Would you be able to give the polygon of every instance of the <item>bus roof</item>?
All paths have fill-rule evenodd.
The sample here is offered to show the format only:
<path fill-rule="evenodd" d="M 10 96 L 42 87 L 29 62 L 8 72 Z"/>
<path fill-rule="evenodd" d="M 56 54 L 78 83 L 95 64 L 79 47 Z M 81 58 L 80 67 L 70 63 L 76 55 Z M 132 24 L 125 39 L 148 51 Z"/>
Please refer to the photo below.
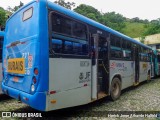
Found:
<path fill-rule="evenodd" d="M 123 34 L 108 27 L 95 21 L 84 16 L 75 12 L 60 6 L 56 4 L 49 1 L 48 2 L 48 7 L 53 9 L 57 11 L 67 15 L 67 16 L 71 16 L 72 18 L 80 20 L 88 24 L 96 27 L 105 31 L 107 31 L 118 36 L 128 40 L 129 41 L 134 42 L 132 43 L 138 44 L 146 48 L 147 48 L 151 49 L 152 48 L 148 46 L 141 43 L 141 42 L 134 40 L 134 39 Z"/>
<path fill-rule="evenodd" d="M 4 31 L 0 31 L 0 37 L 4 37 Z"/>

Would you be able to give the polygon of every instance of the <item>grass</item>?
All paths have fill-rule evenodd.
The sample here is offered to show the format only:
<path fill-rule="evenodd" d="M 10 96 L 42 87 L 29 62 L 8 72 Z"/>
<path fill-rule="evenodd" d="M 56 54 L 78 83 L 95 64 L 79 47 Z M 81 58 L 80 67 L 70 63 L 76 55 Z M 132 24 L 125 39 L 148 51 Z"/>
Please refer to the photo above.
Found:
<path fill-rule="evenodd" d="M 144 25 L 146 24 L 142 23 L 138 23 L 136 22 L 130 23 L 132 22 L 126 22 L 126 27 L 122 29 L 123 33 L 127 35 L 128 36 L 133 37 L 131 38 L 136 38 L 142 36 L 142 32 L 143 33 L 145 29 Z"/>

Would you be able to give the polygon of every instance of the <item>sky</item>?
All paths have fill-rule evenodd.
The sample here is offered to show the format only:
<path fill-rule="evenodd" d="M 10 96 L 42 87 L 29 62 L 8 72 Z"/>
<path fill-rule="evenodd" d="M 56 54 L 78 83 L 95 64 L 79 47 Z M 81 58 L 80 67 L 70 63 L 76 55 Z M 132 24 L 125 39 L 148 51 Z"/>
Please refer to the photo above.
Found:
<path fill-rule="evenodd" d="M 130 18 L 139 17 L 140 19 L 144 19 L 153 20 L 159 18 L 160 18 L 160 0 L 66 0 L 64 1 L 75 2 L 77 7 L 78 5 L 82 4 L 86 4 L 92 6 L 97 9 L 103 13 L 115 11 L 116 13 L 120 13 L 121 14 L 125 17 Z M 13 6 L 19 5 L 20 1 L 24 3 L 25 4 L 33 0 L 0 0 L 0 7 L 4 7 L 2 8 L 7 9 L 8 6 L 15 7 Z M 52 1 L 56 1 L 54 0 L 49 0 Z"/>

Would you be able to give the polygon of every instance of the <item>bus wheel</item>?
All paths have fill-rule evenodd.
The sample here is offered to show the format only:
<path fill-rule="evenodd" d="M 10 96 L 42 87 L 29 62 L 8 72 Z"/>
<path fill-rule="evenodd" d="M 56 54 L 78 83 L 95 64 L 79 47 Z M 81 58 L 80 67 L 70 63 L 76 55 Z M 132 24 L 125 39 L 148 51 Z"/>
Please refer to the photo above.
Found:
<path fill-rule="evenodd" d="M 115 77 L 116 78 L 113 78 L 111 85 L 111 89 L 110 94 L 111 100 L 115 101 L 116 100 L 120 97 L 121 91 L 121 83 L 119 78 Z"/>
<path fill-rule="evenodd" d="M 147 77 L 147 81 L 151 80 L 150 72 L 149 70 Z"/>

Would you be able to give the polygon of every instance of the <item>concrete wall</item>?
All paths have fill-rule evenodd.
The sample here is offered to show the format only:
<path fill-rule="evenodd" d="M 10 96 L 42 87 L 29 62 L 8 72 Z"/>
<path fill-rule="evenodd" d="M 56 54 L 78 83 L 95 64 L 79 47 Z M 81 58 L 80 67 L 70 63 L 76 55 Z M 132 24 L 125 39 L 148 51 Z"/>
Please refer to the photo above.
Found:
<path fill-rule="evenodd" d="M 145 44 L 160 44 L 160 34 L 156 34 L 152 35 L 146 36 L 145 40 Z M 140 38 L 133 38 L 135 39 L 139 41 L 140 41 Z"/>

